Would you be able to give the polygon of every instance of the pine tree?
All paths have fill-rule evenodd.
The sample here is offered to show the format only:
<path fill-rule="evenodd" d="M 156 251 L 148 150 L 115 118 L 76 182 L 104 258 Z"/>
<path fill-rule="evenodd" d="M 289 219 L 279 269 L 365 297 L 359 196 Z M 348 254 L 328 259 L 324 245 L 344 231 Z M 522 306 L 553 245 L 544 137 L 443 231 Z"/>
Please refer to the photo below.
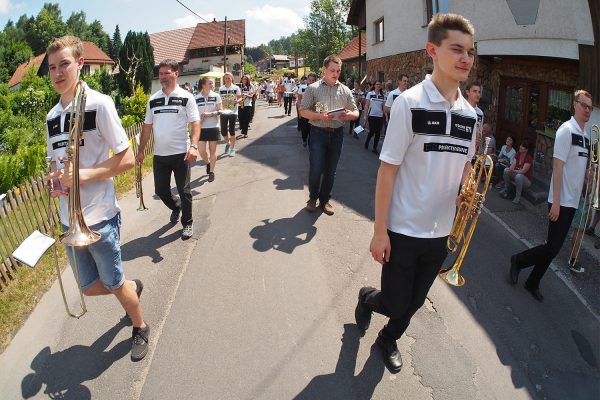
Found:
<path fill-rule="evenodd" d="M 119 25 L 116 25 L 116 26 L 111 42 L 110 53 L 110 57 L 114 60 L 112 61 L 118 62 L 120 51 L 123 44 L 121 37 Z"/>

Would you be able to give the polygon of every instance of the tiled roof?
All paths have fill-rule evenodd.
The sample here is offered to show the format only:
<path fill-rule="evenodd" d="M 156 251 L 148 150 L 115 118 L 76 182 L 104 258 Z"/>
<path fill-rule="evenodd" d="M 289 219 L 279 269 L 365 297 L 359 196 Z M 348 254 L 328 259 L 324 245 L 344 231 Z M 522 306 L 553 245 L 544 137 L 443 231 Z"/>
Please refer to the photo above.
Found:
<path fill-rule="evenodd" d="M 95 43 L 87 41 L 83 41 L 83 45 L 84 49 L 83 56 L 86 64 L 114 64 L 114 61 L 95 44 Z"/>
<path fill-rule="evenodd" d="M 189 44 L 189 49 L 196 49 L 223 46 L 224 42 L 224 21 L 215 21 L 208 23 L 199 23 L 196 27 L 193 35 Z M 235 20 L 227 21 L 227 25 L 229 41 L 229 45 L 245 45 L 245 20 Z"/>
<path fill-rule="evenodd" d="M 290 59 L 291 58 L 287 55 L 274 55 L 270 56 L 276 61 L 289 61 Z"/>
<path fill-rule="evenodd" d="M 84 53 L 83 51 L 84 63 L 85 65 L 96 64 L 108 64 L 113 65 L 114 61 L 95 44 L 93 42 L 83 41 Z M 19 84 L 22 80 L 27 70 L 33 65 L 38 69 L 42 64 L 46 56 L 46 52 L 39 55 L 22 64 L 18 67 L 8 83 L 9 88 Z"/>
<path fill-rule="evenodd" d="M 338 56 L 342 61 L 351 59 L 358 58 L 358 36 L 355 36 L 338 54 Z M 361 56 L 366 54 L 366 34 L 362 33 L 361 36 Z"/>
<path fill-rule="evenodd" d="M 40 67 L 46 55 L 47 54 L 43 53 L 18 66 L 8 83 L 9 88 L 14 86 L 21 82 L 27 71 L 30 67 L 35 66 L 36 70 Z"/>
<path fill-rule="evenodd" d="M 154 49 L 154 53 L 155 65 L 158 65 L 162 60 L 169 59 L 173 59 L 181 63 L 182 62 L 187 61 L 187 52 L 188 46 L 196 28 L 192 27 L 190 28 L 186 28 L 150 34 L 150 42 Z"/>

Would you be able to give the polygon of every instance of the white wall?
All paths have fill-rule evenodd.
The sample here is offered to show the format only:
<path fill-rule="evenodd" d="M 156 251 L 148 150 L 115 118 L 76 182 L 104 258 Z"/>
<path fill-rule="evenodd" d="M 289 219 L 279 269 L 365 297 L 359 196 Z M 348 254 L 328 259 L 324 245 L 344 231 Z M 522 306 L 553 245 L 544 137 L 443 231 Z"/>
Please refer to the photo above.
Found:
<path fill-rule="evenodd" d="M 505 0 L 453 0 L 451 4 L 451 12 L 462 14 L 472 22 L 475 27 L 478 55 L 516 55 L 543 56 L 578 59 L 578 44 L 593 44 L 593 35 L 591 19 L 588 6 L 588 0 L 541 0 L 535 25 L 518 26 L 509 7 Z M 411 5 L 395 0 L 366 0 L 367 60 L 423 49 L 426 41 L 425 12 L 425 0 L 413 0 Z M 384 42 L 375 45 L 374 22 L 384 16 Z"/>

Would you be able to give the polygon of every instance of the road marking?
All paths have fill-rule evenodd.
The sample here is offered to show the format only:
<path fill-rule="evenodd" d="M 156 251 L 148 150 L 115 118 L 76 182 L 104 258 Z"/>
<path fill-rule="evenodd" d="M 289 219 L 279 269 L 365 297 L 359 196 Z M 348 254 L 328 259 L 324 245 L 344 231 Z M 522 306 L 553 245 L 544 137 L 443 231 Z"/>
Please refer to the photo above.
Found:
<path fill-rule="evenodd" d="M 596 319 L 600 323 L 600 315 L 596 314 L 589 303 L 586 300 L 578 291 L 576 287 L 563 275 L 560 268 L 553 262 L 550 265 L 550 269 L 555 272 L 558 278 L 570 289 L 586 308 Z M 484 212 L 492 217 L 496 222 L 502 226 L 513 236 L 524 244 L 528 248 L 534 247 L 528 240 L 522 237 L 514 230 L 509 226 L 500 218 L 484 206 L 482 208 Z"/>

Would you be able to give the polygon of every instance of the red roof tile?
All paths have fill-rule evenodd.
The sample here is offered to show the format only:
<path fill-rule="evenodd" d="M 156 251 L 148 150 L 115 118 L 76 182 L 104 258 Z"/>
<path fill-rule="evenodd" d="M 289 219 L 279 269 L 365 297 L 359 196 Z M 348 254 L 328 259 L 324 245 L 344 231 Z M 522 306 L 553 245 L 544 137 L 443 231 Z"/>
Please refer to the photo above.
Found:
<path fill-rule="evenodd" d="M 197 24 L 195 31 L 189 45 L 189 49 L 196 49 L 222 46 L 224 41 L 224 21 L 215 21 L 208 23 L 201 23 Z M 245 45 L 245 20 L 235 20 L 227 21 L 227 25 L 229 40 L 229 45 Z"/>
<path fill-rule="evenodd" d="M 114 61 L 94 43 L 87 41 L 83 41 L 83 48 L 84 46 L 83 56 L 86 64 L 114 64 Z"/>
<path fill-rule="evenodd" d="M 47 54 L 43 53 L 18 66 L 8 83 L 9 88 L 14 86 L 21 82 L 27 71 L 30 67 L 34 66 L 37 70 L 41 65 L 46 55 Z"/>
<path fill-rule="evenodd" d="M 194 26 L 189 28 L 185 28 L 150 34 L 150 42 L 154 49 L 155 66 L 165 59 L 173 59 L 181 63 L 182 62 L 187 61 L 187 50 L 191 39 L 196 29 Z"/>
<path fill-rule="evenodd" d="M 338 54 L 338 56 L 342 61 L 351 59 L 358 58 L 358 36 L 355 36 Z M 366 35 L 364 32 L 361 36 L 361 56 L 366 54 Z"/>

